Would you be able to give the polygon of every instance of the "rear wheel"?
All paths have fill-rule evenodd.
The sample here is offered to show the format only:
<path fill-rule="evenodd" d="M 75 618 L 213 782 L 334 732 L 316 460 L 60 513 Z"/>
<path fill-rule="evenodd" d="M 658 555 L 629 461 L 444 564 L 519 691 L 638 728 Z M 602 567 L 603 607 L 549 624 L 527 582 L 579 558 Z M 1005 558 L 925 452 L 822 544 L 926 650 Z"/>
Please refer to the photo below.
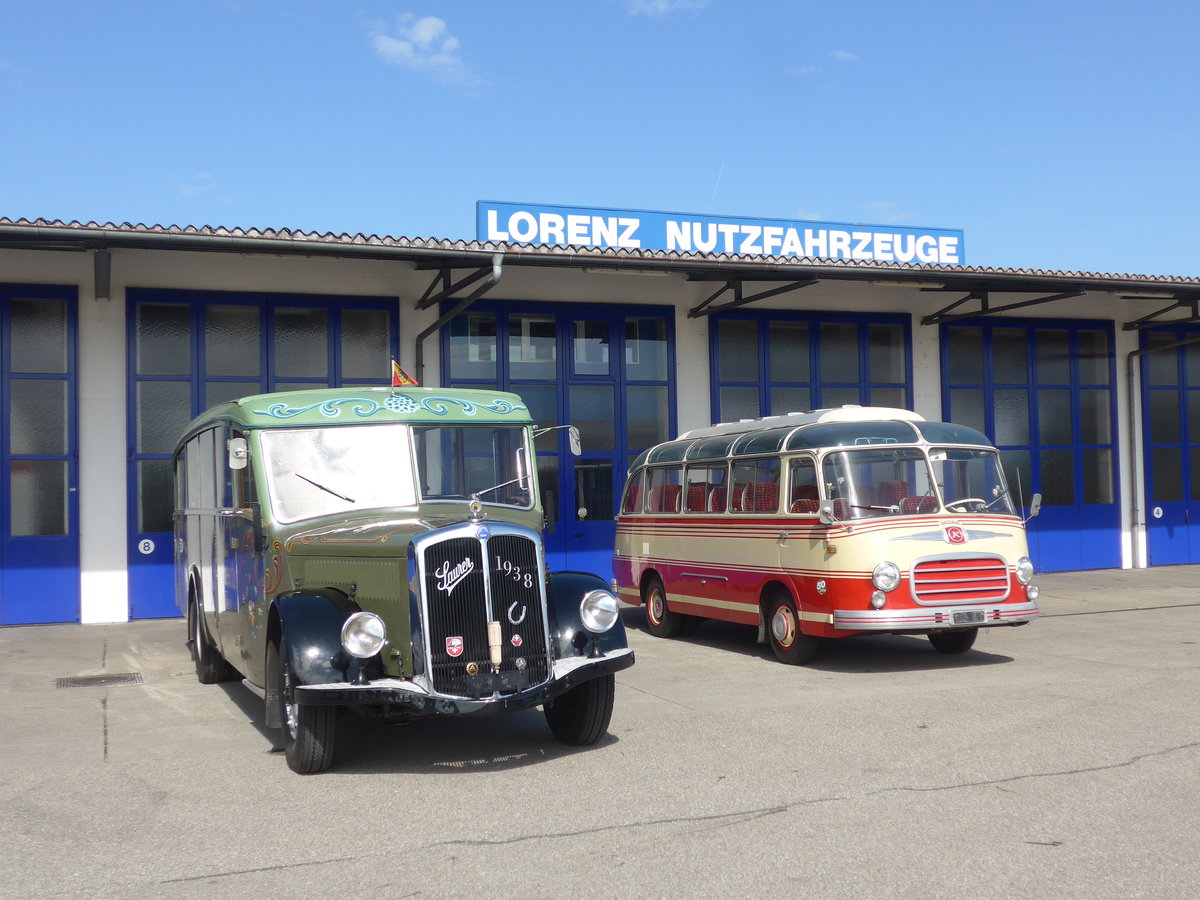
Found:
<path fill-rule="evenodd" d="M 214 684 L 228 680 L 231 675 L 229 667 L 214 646 L 208 641 L 205 628 L 196 603 L 192 601 L 188 608 L 188 626 L 192 656 L 198 680 L 201 684 Z"/>
<path fill-rule="evenodd" d="M 946 654 L 961 654 L 971 649 L 977 637 L 979 629 L 974 628 L 961 631 L 933 633 L 928 635 L 930 642 L 937 651 Z"/>
<path fill-rule="evenodd" d="M 612 715 L 615 693 L 615 675 L 608 674 L 587 681 L 559 696 L 544 711 L 549 726 L 556 739 L 564 744 L 574 746 L 585 746 L 593 744 L 606 733 Z"/>
<path fill-rule="evenodd" d="M 331 765 L 334 753 L 337 710 L 335 706 L 315 706 L 296 702 L 294 689 L 296 683 L 291 671 L 286 644 L 281 640 L 268 645 L 266 659 L 266 676 L 273 691 L 268 690 L 268 701 L 278 704 L 278 714 L 282 729 L 285 755 L 289 768 L 301 775 L 324 771 Z"/>
<path fill-rule="evenodd" d="M 643 602 L 645 606 L 648 629 L 652 635 L 666 638 L 673 637 L 679 634 L 683 624 L 683 618 L 680 614 L 670 611 L 661 581 L 656 577 L 648 580 L 643 590 Z"/>
<path fill-rule="evenodd" d="M 769 598 L 766 606 L 768 639 L 775 655 L 780 661 L 795 665 L 806 663 L 814 657 L 819 647 L 819 639 L 802 633 L 799 628 L 799 618 L 795 603 L 787 593 L 781 590 L 775 593 Z"/>

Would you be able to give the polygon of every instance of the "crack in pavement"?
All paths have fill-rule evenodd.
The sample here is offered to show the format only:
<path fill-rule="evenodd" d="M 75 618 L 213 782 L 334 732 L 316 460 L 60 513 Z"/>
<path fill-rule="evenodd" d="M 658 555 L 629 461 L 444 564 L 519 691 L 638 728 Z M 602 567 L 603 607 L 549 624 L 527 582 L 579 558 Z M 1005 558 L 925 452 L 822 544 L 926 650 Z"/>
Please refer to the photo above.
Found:
<path fill-rule="evenodd" d="M 170 879 L 160 880 L 158 884 L 166 884 L 183 883 L 230 877 L 242 875 L 278 871 L 336 863 L 356 861 L 357 857 L 340 858 L 285 864 L 241 870 L 214 873 Z"/>

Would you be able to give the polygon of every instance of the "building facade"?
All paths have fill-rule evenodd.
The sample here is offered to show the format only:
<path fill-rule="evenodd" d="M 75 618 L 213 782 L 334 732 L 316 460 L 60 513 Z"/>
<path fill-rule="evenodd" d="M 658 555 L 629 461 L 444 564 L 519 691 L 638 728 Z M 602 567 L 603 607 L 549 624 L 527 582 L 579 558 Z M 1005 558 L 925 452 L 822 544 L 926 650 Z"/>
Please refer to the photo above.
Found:
<path fill-rule="evenodd" d="M 260 231 L 0 220 L 0 483 L 0 623 L 103 622 L 173 616 L 170 454 L 183 425 L 214 401 L 265 391 L 388 383 L 392 358 L 427 386 L 495 386 L 522 394 L 540 425 L 575 424 L 583 435 L 583 454 L 571 455 L 561 429 L 539 437 L 539 465 L 552 566 L 610 574 L 615 508 L 627 465 L 641 450 L 687 429 L 742 418 L 849 404 L 899 406 L 981 429 L 1001 447 L 1011 484 L 1026 508 L 1034 492 L 1043 494 L 1042 512 L 1028 524 L 1031 554 L 1044 572 L 1200 562 L 1200 278 L 997 269 L 942 264 Z"/>

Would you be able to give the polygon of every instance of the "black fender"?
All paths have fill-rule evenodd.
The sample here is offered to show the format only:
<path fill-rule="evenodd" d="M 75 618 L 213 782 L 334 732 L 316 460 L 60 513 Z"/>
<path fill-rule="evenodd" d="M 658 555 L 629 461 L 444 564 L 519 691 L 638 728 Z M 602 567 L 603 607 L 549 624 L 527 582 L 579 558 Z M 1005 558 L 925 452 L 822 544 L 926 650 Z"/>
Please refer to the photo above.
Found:
<path fill-rule="evenodd" d="M 618 615 L 616 622 L 610 630 L 595 636 L 585 628 L 580 617 L 579 608 L 583 597 L 592 590 L 601 590 L 611 594 L 611 586 L 601 578 L 593 574 L 580 572 L 557 572 L 548 574 L 547 592 L 550 635 L 554 658 L 558 659 L 603 653 L 628 648 L 628 643 L 622 618 Z"/>
<path fill-rule="evenodd" d="M 272 624 L 268 641 L 281 637 L 286 644 L 290 669 L 300 684 L 341 683 L 357 676 L 358 663 L 343 650 L 341 644 L 341 630 L 346 618 L 359 608 L 342 592 L 330 589 L 298 590 L 276 596 L 272 604 Z"/>

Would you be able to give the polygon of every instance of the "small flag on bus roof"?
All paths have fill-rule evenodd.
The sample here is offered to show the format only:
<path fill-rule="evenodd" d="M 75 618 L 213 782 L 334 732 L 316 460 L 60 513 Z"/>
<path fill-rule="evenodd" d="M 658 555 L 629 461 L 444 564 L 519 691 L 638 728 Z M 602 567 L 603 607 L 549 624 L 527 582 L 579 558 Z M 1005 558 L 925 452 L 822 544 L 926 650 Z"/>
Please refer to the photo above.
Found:
<path fill-rule="evenodd" d="M 392 370 L 391 387 L 413 386 L 418 386 L 418 382 L 404 371 L 394 359 L 391 362 Z"/>

